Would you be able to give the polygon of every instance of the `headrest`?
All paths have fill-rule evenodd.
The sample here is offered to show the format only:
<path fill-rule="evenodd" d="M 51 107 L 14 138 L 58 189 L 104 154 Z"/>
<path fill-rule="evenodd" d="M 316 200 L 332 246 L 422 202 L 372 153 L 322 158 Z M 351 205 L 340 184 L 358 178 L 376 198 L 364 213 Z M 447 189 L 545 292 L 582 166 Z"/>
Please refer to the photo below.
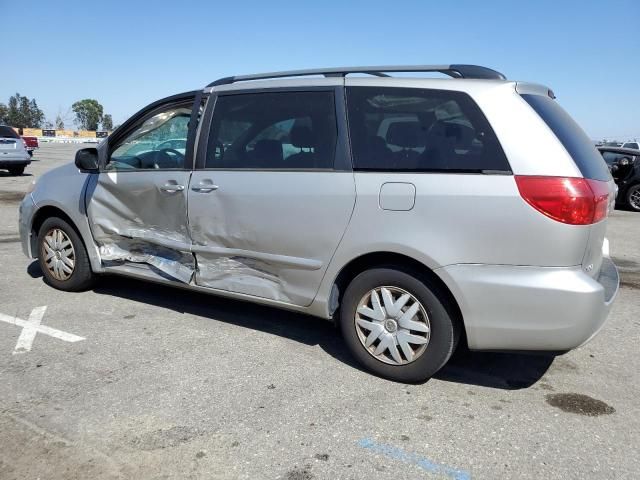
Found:
<path fill-rule="evenodd" d="M 416 122 L 395 122 L 390 124 L 386 136 L 386 140 L 388 144 L 391 144 L 405 148 L 412 148 L 421 147 L 425 145 L 424 133 L 421 126 L 420 122 L 414 121 Z"/>
<path fill-rule="evenodd" d="M 427 144 L 435 137 L 446 137 L 446 139 L 454 144 L 456 148 L 464 149 L 469 147 L 476 135 L 473 128 L 462 124 L 443 121 L 436 121 L 429 130 Z"/>
<path fill-rule="evenodd" d="M 294 147 L 301 148 L 310 148 L 315 147 L 315 139 L 312 130 L 308 127 L 304 126 L 294 125 L 290 132 L 290 139 L 291 143 Z"/>

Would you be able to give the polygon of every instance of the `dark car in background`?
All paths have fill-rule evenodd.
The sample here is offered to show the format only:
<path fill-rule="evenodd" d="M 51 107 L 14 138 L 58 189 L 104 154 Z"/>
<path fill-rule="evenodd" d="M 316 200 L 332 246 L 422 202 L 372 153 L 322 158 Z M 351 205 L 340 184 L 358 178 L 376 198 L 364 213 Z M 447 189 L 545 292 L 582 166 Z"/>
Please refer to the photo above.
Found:
<path fill-rule="evenodd" d="M 603 156 L 619 189 L 618 194 L 616 199 L 616 203 L 627 206 L 635 211 L 640 211 L 640 150 L 627 148 L 607 147 L 598 147 L 598 149 Z"/>

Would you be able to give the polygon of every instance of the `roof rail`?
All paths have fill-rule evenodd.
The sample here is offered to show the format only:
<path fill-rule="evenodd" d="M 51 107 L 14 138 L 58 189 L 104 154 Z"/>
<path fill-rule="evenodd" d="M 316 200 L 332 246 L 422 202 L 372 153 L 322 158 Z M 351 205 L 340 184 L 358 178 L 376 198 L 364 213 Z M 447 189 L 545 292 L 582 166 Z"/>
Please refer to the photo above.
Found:
<path fill-rule="evenodd" d="M 482 79 L 489 79 L 506 80 L 505 76 L 501 73 L 486 67 L 461 64 L 452 64 L 450 65 L 416 65 L 380 66 L 342 67 L 285 71 L 257 74 L 234 76 L 221 78 L 211 83 L 207 87 L 230 84 L 243 81 L 317 75 L 323 75 L 327 77 L 342 77 L 354 73 L 362 73 L 386 78 L 388 72 L 439 72 L 455 78 Z"/>

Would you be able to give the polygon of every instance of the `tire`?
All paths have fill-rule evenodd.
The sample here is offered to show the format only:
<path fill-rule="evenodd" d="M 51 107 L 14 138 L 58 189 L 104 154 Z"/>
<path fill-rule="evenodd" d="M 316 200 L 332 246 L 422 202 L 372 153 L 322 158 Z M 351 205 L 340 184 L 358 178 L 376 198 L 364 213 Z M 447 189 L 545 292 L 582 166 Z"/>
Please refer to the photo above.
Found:
<path fill-rule="evenodd" d="M 8 170 L 11 175 L 19 176 L 23 174 L 25 170 L 26 166 L 25 165 L 21 165 L 19 166 L 9 167 Z"/>
<path fill-rule="evenodd" d="M 339 321 L 343 337 L 350 351 L 360 364 L 375 374 L 391 380 L 408 383 L 423 382 L 431 377 L 446 364 L 456 347 L 460 334 L 460 324 L 452 315 L 444 295 L 434 286 L 417 274 L 407 270 L 388 267 L 368 270 L 355 277 L 346 289 L 340 306 Z M 385 319 L 381 321 L 361 314 L 362 308 L 369 308 L 368 313 L 375 312 L 372 290 L 376 290 Z M 384 339 L 390 335 L 396 340 L 395 357 L 391 347 L 376 356 L 375 353 Z M 414 359 L 405 354 L 408 342 L 399 339 L 415 339 L 415 335 L 422 338 L 422 343 L 426 339 L 427 343 L 410 345 Z M 411 323 L 406 323 L 408 312 L 403 323 L 402 317 L 415 303 L 419 304 L 416 314 L 410 317 Z M 368 330 L 361 325 L 367 325 L 383 333 L 367 347 L 370 339 L 369 334 L 375 337 L 374 330 Z M 398 313 L 394 312 L 402 302 L 401 297 L 408 293 L 409 299 Z M 427 325 L 428 332 L 423 331 L 424 325 L 420 331 L 405 327 L 418 327 L 415 322 Z M 385 308 L 385 297 L 399 303 L 388 303 L 395 308 Z M 371 323 L 381 324 L 376 326 Z"/>
<path fill-rule="evenodd" d="M 57 217 L 51 217 L 44 221 L 38 232 L 38 260 L 46 283 L 57 289 L 65 291 L 81 291 L 89 289 L 94 284 L 95 276 L 91 269 L 87 251 L 81 239 L 75 229 L 64 220 Z M 49 261 L 47 257 L 49 252 L 57 255 Z M 70 260 L 74 264 L 72 269 L 66 260 Z M 55 263 L 59 264 L 57 268 Z"/>
<path fill-rule="evenodd" d="M 635 184 L 628 189 L 626 196 L 626 202 L 629 207 L 636 212 L 640 211 L 640 184 Z"/>

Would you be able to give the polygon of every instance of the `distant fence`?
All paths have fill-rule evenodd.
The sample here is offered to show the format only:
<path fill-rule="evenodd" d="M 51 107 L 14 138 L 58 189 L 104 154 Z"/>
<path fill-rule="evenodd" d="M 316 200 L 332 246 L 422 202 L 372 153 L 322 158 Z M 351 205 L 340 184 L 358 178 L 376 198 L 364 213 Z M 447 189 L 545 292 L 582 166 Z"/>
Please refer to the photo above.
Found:
<path fill-rule="evenodd" d="M 99 141 L 99 139 L 105 138 L 112 132 L 108 131 L 91 131 L 83 130 L 51 129 L 18 128 L 12 127 L 17 133 L 23 136 L 34 136 L 39 138 L 44 141 L 55 141 L 56 138 L 65 141 L 73 140 L 74 141 L 91 141 L 92 138 L 95 141 Z"/>

